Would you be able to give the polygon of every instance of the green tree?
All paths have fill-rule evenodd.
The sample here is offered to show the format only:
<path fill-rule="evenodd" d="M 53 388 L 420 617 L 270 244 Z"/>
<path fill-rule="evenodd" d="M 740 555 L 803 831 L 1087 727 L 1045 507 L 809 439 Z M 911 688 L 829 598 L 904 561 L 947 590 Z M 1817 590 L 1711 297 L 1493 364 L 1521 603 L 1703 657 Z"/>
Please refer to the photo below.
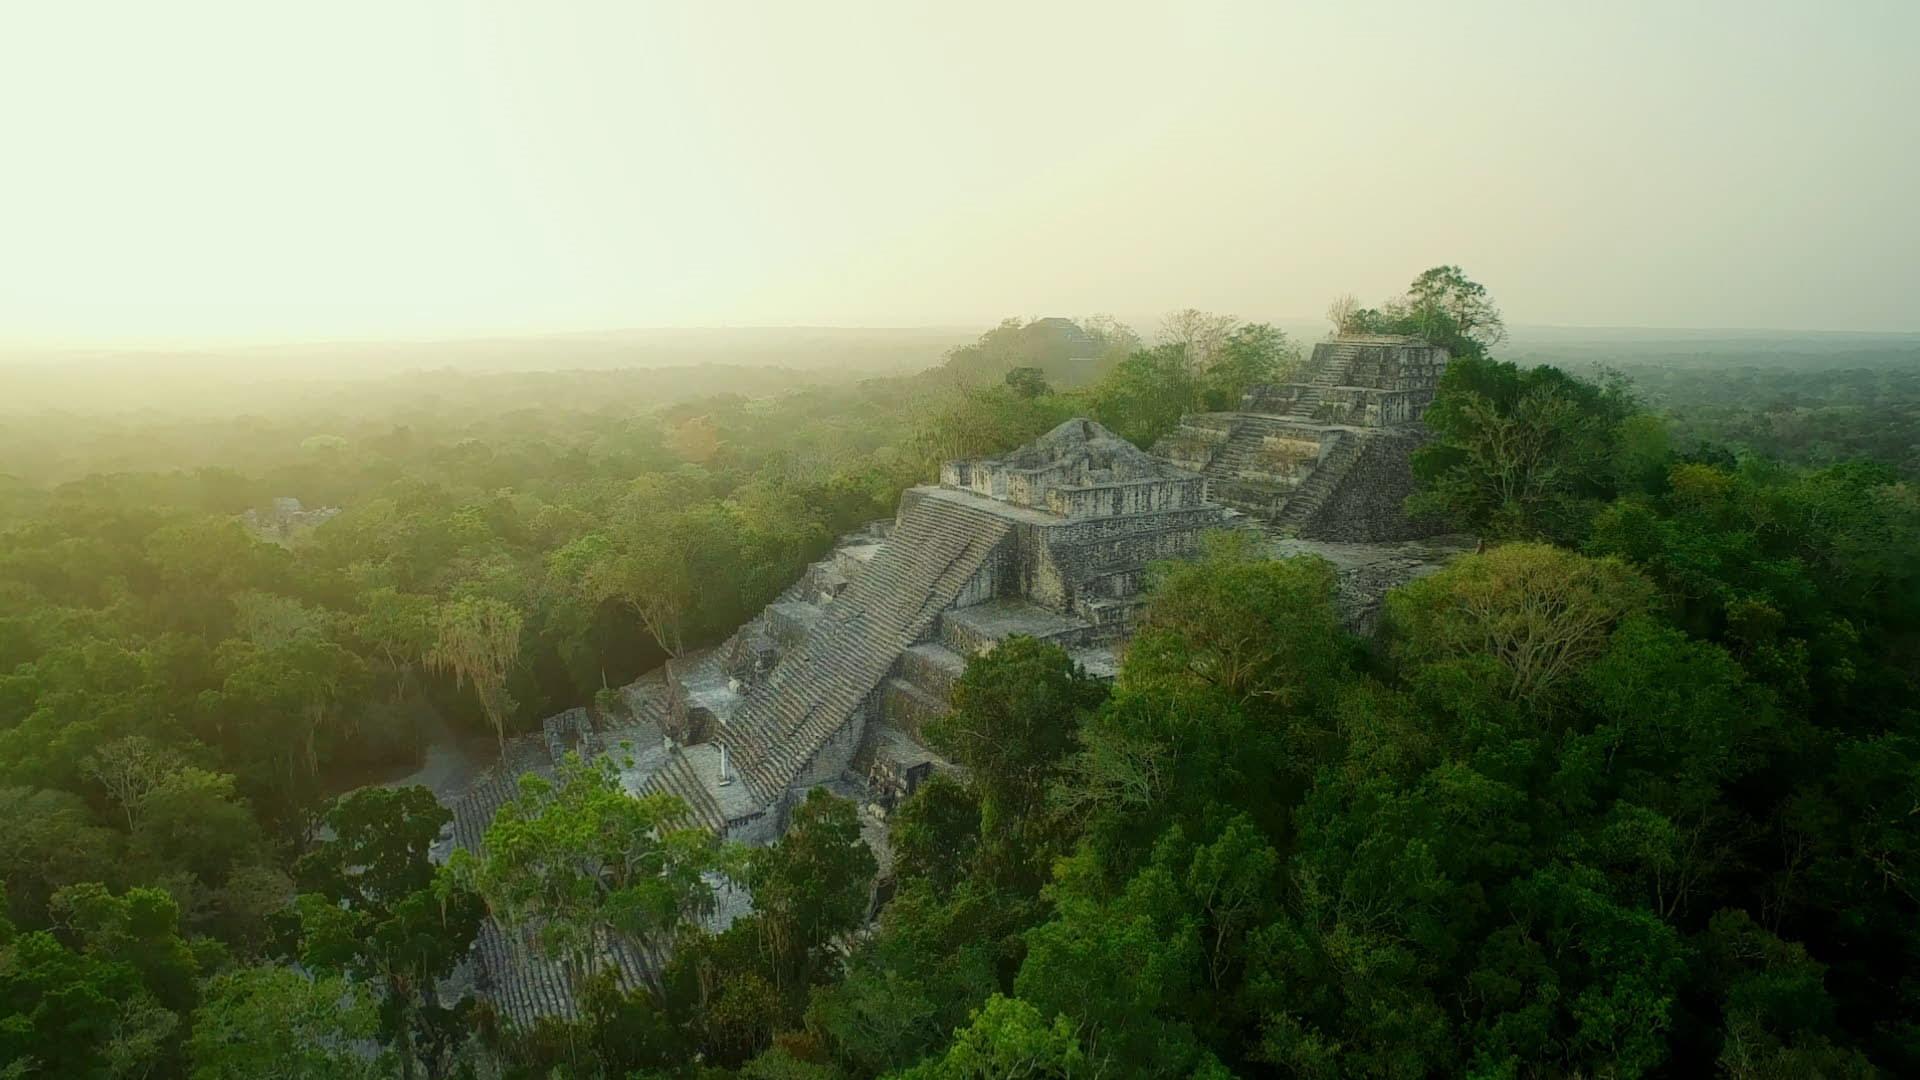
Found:
<path fill-rule="evenodd" d="M 300 859 L 295 871 L 304 892 L 298 900 L 302 963 L 314 970 L 345 973 L 371 986 L 381 995 L 380 1034 L 397 1055 L 404 1076 L 412 1076 L 419 1061 L 431 1076 L 443 1075 L 450 1046 L 438 1035 L 472 1006 L 470 1000 L 443 1007 L 434 990 L 469 952 L 484 913 L 480 898 L 448 871 L 433 864 L 430 851 L 451 816 L 424 786 L 394 789 L 364 788 L 337 799 L 324 818 L 333 836 Z"/>
<path fill-rule="evenodd" d="M 1355 651 L 1335 612 L 1333 567 L 1318 558 L 1270 560 L 1242 536 L 1212 537 L 1201 560 L 1161 567 L 1110 700 L 1083 729 L 1065 781 L 1056 788 L 1055 802 L 1074 810 L 1117 873 L 1136 864 L 1171 824 L 1182 821 L 1198 826 L 1223 805 L 1243 808 L 1269 829 L 1283 830 L 1290 805 L 1330 753 L 1333 723 L 1326 714 L 1354 674 Z"/>
<path fill-rule="evenodd" d="M 925 732 L 931 743 L 970 770 L 971 782 L 980 796 L 982 845 L 991 849 L 995 876 L 1038 883 L 1043 877 L 1060 829 L 1047 808 L 1048 789 L 1074 743 L 1075 732 L 1105 697 L 1105 687 L 1087 675 L 1059 646 L 1022 635 L 1000 642 L 990 653 L 974 659 L 953 688 L 953 710 L 926 723 Z"/>
<path fill-rule="evenodd" d="M 459 879 L 471 882 L 495 916 L 515 931 L 528 933 L 546 955 L 563 961 L 573 978 L 586 979 L 605 967 L 608 948 L 621 941 L 647 951 L 661 949 L 688 920 L 712 907 L 714 890 L 703 875 L 718 866 L 713 837 L 703 829 L 687 826 L 685 805 L 669 795 L 635 798 L 626 792 L 604 758 L 589 763 L 570 756 L 553 782 L 532 773 L 521 776 L 519 796 L 500 807 L 486 833 L 484 858 L 455 858 Z"/>
<path fill-rule="evenodd" d="M 51 903 L 58 930 L 18 934 L 0 919 L 0 1061 L 26 1067 L 25 1075 L 100 1077 L 146 1074 L 174 1067 L 181 1021 L 198 999 L 199 960 L 178 934 L 179 907 L 163 891 L 137 888 L 117 897 L 99 884 L 81 884 L 60 891 Z"/>
<path fill-rule="evenodd" d="M 1069 1080 L 1101 1074 L 1087 1059 L 1071 1021 L 1062 1015 L 1049 1024 L 1034 1006 L 1018 999 L 996 995 L 974 1014 L 966 1028 L 956 1033 L 953 1045 L 937 1059 L 932 1059 L 900 1075 L 903 1080 L 993 1080 L 1005 1077 L 1021 1077 L 1036 1080 Z"/>
<path fill-rule="evenodd" d="M 1629 389 L 1617 380 L 1595 385 L 1546 366 L 1527 369 L 1470 355 L 1451 362 L 1423 419 L 1436 440 L 1415 452 L 1412 464 L 1421 489 L 1407 502 L 1410 512 L 1438 516 L 1460 527 L 1495 538 L 1575 540 L 1582 536 L 1594 514 L 1620 491 L 1624 462 L 1642 453 L 1647 433 Z M 1644 463 L 1627 475 L 1646 473 Z"/>
<path fill-rule="evenodd" d="M 223 885 L 237 869 L 262 863 L 267 858 L 267 842 L 248 804 L 237 794 L 235 777 L 186 765 L 169 775 L 143 799 L 141 819 L 128 838 L 128 855 L 149 880 L 171 873 L 185 873 L 210 886 Z"/>
<path fill-rule="evenodd" d="M 1418 276 L 1410 285 L 1404 305 L 1406 317 L 1413 321 L 1420 336 L 1448 347 L 1457 354 L 1483 354 L 1506 339 L 1506 332 L 1501 314 L 1484 286 L 1468 278 L 1458 266 L 1433 267 Z"/>
<path fill-rule="evenodd" d="M 1178 345 L 1165 345 L 1131 354 L 1089 392 L 1094 419 L 1136 445 L 1145 446 L 1177 427 L 1180 420 L 1200 399 L 1199 378 L 1186 353 Z"/>
<path fill-rule="evenodd" d="M 1477 672 L 1493 676 L 1492 686 L 1504 697 L 1534 707 L 1550 707 L 1581 669 L 1604 652 L 1615 627 L 1630 616 L 1651 610 L 1655 591 L 1646 579 L 1618 560 L 1589 558 L 1541 544 L 1509 544 L 1458 562 L 1439 573 L 1410 584 L 1389 597 L 1386 608 L 1394 654 L 1404 663 L 1433 669 L 1442 664 L 1473 677 Z"/>
<path fill-rule="evenodd" d="M 395 697 L 404 694 L 415 665 L 425 662 L 431 655 L 437 640 L 436 613 L 432 596 L 404 593 L 388 585 L 364 591 L 358 598 L 359 612 L 350 623 L 355 638 L 379 657 L 392 676 Z"/>
<path fill-rule="evenodd" d="M 125 816 L 128 832 L 136 831 L 143 803 L 180 767 L 178 757 L 169 748 L 156 744 L 145 736 L 132 735 L 105 744 L 83 763 L 88 775 L 98 782 Z"/>
<path fill-rule="evenodd" d="M 1445 348 L 1456 358 L 1484 358 L 1490 349 L 1505 340 L 1507 334 L 1499 311 L 1484 286 L 1467 277 L 1458 266 L 1434 266 L 1414 279 L 1405 295 L 1390 301 L 1380 309 L 1341 310 L 1337 323 L 1344 332 L 1407 334 L 1417 336 Z"/>
<path fill-rule="evenodd" d="M 1198 410 L 1223 411 L 1238 409 L 1242 394 L 1254 386 L 1285 381 L 1299 369 L 1302 360 L 1300 351 L 1282 332 L 1268 323 L 1240 324 L 1229 332 L 1200 378 Z"/>
<path fill-rule="evenodd" d="M 453 674 L 459 684 L 472 683 L 504 754 L 507 728 L 514 706 L 506 691 L 507 677 L 519 655 L 522 617 L 519 611 L 501 600 L 467 596 L 443 605 L 436 614 L 434 643 L 427 658 L 430 667 Z"/>
<path fill-rule="evenodd" d="M 889 823 L 889 840 L 894 856 L 894 873 L 899 880 L 923 882 L 943 895 L 967 876 L 980 839 L 981 814 L 978 799 L 965 783 L 943 772 L 930 777 L 894 811 Z"/>
<path fill-rule="evenodd" d="M 857 809 L 853 803 L 815 788 L 794 811 L 786 831 L 776 844 L 752 850 L 747 856 L 746 875 L 753 896 L 755 921 L 775 961 L 773 969 L 778 979 L 806 983 L 823 966 L 836 939 L 860 926 L 866 918 L 877 863 L 861 834 Z"/>
<path fill-rule="evenodd" d="M 1026 949 L 1021 934 L 1041 918 L 1045 909 L 1038 899 L 991 886 L 977 875 L 959 881 L 950 893 L 937 894 L 921 880 L 903 877 L 899 894 L 882 910 L 875 933 L 860 943 L 850 955 L 841 980 L 815 988 L 806 1015 L 807 1030 L 819 1032 L 835 1060 L 857 1076 L 879 1075 L 907 1067 L 939 1049 L 992 994 L 1011 989 L 1011 979 Z"/>
<path fill-rule="evenodd" d="M 187 1044 L 194 1080 L 354 1080 L 388 1075 L 383 1062 L 366 1058 L 363 1045 L 375 1035 L 377 1024 L 375 1005 L 363 991 L 340 977 L 313 978 L 288 968 L 268 966 L 242 969 L 216 977 L 208 986 L 206 998 L 193 1015 L 193 1033 Z"/>
<path fill-rule="evenodd" d="M 27 929 L 46 926 L 48 902 L 61 887 L 84 882 L 114 880 L 121 865 L 122 839 L 111 830 L 98 825 L 81 798 L 64 792 L 0 787 L 0 819 L 9 823 L 0 832 L 0 882 L 4 882 L 11 921 Z"/>
<path fill-rule="evenodd" d="M 1005 385 L 1020 397 L 1030 399 L 1049 394 L 1051 390 L 1044 373 L 1037 367 L 1024 366 L 1010 369 L 1004 377 Z"/>
<path fill-rule="evenodd" d="M 1194 1025 L 1208 1022 L 1224 1002 L 1210 999 L 1211 988 L 1236 968 L 1243 936 L 1269 903 L 1260 897 L 1271 885 L 1278 859 L 1247 819 L 1233 822 L 1214 842 L 1196 850 L 1176 828 L 1160 839 L 1146 864 L 1118 890 L 1109 890 L 1097 860 L 1087 848 L 1059 864 L 1048 894 L 1056 908 L 1052 918 L 1026 933 L 1028 952 L 1014 985 L 1019 997 L 1040 1011 L 1070 1019 L 1094 1071 L 1134 1076 L 1182 1076 L 1218 1068 Z"/>

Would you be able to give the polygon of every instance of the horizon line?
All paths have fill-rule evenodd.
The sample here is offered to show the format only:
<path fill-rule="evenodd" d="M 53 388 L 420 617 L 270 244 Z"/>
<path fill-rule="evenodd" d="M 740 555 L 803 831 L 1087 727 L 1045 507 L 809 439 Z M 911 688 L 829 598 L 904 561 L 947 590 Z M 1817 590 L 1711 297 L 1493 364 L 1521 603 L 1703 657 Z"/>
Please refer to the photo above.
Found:
<path fill-rule="evenodd" d="M 194 351 L 229 352 L 254 350 L 399 346 L 452 346 L 657 333 L 711 333 L 749 331 L 884 333 L 987 333 L 1003 320 L 986 323 L 860 324 L 787 322 L 663 324 L 541 330 L 476 330 L 378 336 L 353 335 L 304 337 L 238 338 L 0 340 L 0 360 L 13 352 L 68 353 L 125 352 L 134 353 Z M 1580 331 L 1756 334 L 1885 337 L 1920 337 L 1920 328 L 1906 329 L 1708 325 L 1698 326 L 1561 322 L 1518 322 L 1508 324 L 1508 331 Z M 1282 316 L 1244 320 L 1293 324 L 1325 321 L 1323 316 Z M 1141 324 L 1123 319 L 1121 324 L 1134 328 Z M 1028 319 L 1049 317 L 1029 314 Z"/>

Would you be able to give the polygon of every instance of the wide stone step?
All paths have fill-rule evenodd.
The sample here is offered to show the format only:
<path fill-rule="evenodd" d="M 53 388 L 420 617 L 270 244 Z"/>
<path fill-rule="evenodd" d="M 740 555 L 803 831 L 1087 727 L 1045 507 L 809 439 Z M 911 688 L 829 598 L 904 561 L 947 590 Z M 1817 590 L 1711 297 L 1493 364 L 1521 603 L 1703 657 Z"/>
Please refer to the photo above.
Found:
<path fill-rule="evenodd" d="M 943 700 L 950 696 L 952 686 L 965 672 L 967 661 L 964 656 L 938 641 L 913 645 L 902 654 L 900 664 L 901 675 L 924 691 Z"/>
<path fill-rule="evenodd" d="M 946 698 L 933 695 L 903 678 L 894 677 L 886 680 L 881 689 L 881 714 L 886 721 L 902 730 L 917 735 L 924 721 L 944 714 L 950 709 Z"/>
<path fill-rule="evenodd" d="M 1075 604 L 1075 611 L 1098 629 L 1112 633 L 1129 625 L 1148 602 L 1147 597 L 1135 596 L 1124 598 L 1110 598 L 1080 601 Z"/>

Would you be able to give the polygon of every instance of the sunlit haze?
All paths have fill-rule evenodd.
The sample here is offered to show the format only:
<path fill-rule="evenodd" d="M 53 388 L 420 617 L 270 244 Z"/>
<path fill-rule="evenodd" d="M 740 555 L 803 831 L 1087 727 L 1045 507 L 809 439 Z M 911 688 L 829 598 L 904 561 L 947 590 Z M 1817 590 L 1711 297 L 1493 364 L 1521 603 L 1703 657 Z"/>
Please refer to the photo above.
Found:
<path fill-rule="evenodd" d="M 1188 305 L 1256 317 L 1315 316 L 1335 292 L 1385 297 L 1426 266 L 1457 262 L 1490 287 L 1514 324 L 1920 330 L 1919 3 L 1462 3 L 643 3 L 630 0 L 347 0 L 299 5 L 240 0 L 11 2 L 0 19 L 0 344 L 133 343 L 364 338 L 701 325 L 979 326 L 1006 315 L 1110 311 L 1130 318 Z"/>

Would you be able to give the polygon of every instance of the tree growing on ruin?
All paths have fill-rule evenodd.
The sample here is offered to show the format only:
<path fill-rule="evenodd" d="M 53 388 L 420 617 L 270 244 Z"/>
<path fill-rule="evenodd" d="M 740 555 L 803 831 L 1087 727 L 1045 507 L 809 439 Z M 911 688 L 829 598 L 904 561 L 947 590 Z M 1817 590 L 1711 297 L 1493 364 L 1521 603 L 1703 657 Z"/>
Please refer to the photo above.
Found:
<path fill-rule="evenodd" d="M 1237 408 L 1244 392 L 1255 385 L 1285 381 L 1301 365 L 1301 352 L 1282 331 L 1265 322 L 1235 325 L 1219 345 L 1211 363 L 1198 380 L 1198 400 L 1188 403 L 1189 409 L 1217 411 Z"/>
<path fill-rule="evenodd" d="M 877 862 L 861 835 L 857 809 L 853 803 L 815 788 L 793 813 L 788 829 L 777 844 L 749 852 L 746 875 L 753 894 L 756 924 L 774 960 L 773 969 L 780 985 L 805 983 L 824 962 L 835 939 L 859 926 L 866 916 Z"/>
<path fill-rule="evenodd" d="M 412 1077 L 418 1064 L 424 1064 L 429 1076 L 442 1076 L 450 1048 L 440 1035 L 471 1007 L 471 999 L 444 1007 L 431 991 L 468 954 L 484 913 L 480 898 L 450 872 L 432 862 L 432 847 L 452 816 L 427 788 L 416 786 L 396 789 L 364 788 L 336 799 L 324 818 L 333 836 L 300 859 L 294 871 L 303 892 L 296 904 L 301 934 L 300 960 L 312 970 L 345 974 L 376 988 L 382 999 L 380 1034 L 399 1058 L 403 1076 Z"/>
<path fill-rule="evenodd" d="M 1347 334 L 1359 330 L 1358 316 L 1362 307 L 1353 293 L 1342 293 L 1330 302 L 1326 311 L 1326 317 L 1331 325 L 1333 334 Z"/>
<path fill-rule="evenodd" d="M 1454 358 L 1484 358 L 1492 348 L 1507 339 L 1502 315 L 1485 286 L 1469 278 L 1458 266 L 1447 265 L 1427 269 L 1410 284 L 1406 293 L 1376 308 L 1346 308 L 1344 296 L 1329 312 L 1329 317 L 1338 319 L 1340 332 L 1380 333 L 1412 335 L 1447 349 Z"/>
<path fill-rule="evenodd" d="M 1501 314 L 1485 286 L 1469 278 L 1459 266 L 1447 265 L 1432 268 L 1419 275 L 1410 285 L 1405 303 L 1406 313 L 1415 323 L 1421 336 L 1433 341 L 1452 336 L 1471 342 L 1483 353 L 1506 340 L 1507 334 Z"/>
<path fill-rule="evenodd" d="M 1204 312 L 1191 307 L 1171 313 L 1164 317 L 1157 338 L 1157 344 L 1174 347 L 1189 369 L 1197 375 L 1205 372 L 1213 366 L 1238 322 L 1234 316 Z"/>
<path fill-rule="evenodd" d="M 518 610 L 503 601 L 482 597 L 465 597 L 442 605 L 436 613 L 434 643 L 426 658 L 431 668 L 454 675 L 457 685 L 471 684 L 497 737 L 501 752 L 505 754 L 505 734 L 513 706 L 506 689 L 507 676 L 518 656 L 522 619 Z"/>
<path fill-rule="evenodd" d="M 1130 354 L 1091 391 L 1094 417 L 1109 429 L 1139 446 L 1150 445 L 1155 439 L 1178 426 L 1182 416 L 1193 409 L 1200 396 L 1201 381 L 1178 345 L 1162 345 Z"/>
<path fill-rule="evenodd" d="M 486 832 L 483 857 L 455 854 L 455 874 L 481 895 L 496 918 L 515 931 L 529 935 L 544 954 L 561 962 L 576 981 L 591 978 L 606 968 L 610 948 L 621 943 L 649 952 L 663 947 L 686 922 L 712 909 L 714 889 L 703 875 L 719 866 L 720 854 L 709 831 L 689 824 L 684 802 L 667 794 L 632 797 L 604 758 L 588 762 L 570 754 L 552 781 L 533 773 L 521 776 L 518 797 L 501 806 Z"/>

